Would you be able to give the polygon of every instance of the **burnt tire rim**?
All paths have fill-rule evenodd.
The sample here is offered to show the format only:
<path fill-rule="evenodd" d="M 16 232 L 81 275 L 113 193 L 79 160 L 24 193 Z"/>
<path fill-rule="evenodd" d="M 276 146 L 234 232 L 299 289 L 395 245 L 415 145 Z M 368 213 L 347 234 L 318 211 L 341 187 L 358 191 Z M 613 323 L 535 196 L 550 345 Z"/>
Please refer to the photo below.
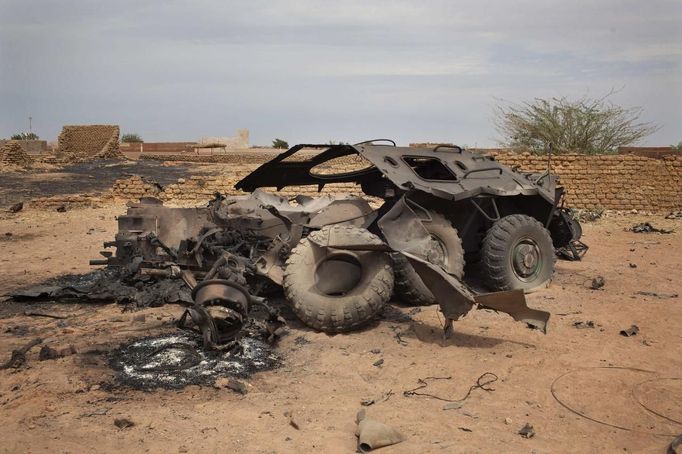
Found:
<path fill-rule="evenodd" d="M 525 282 L 533 281 L 539 274 L 542 268 L 542 257 L 540 249 L 536 241 L 530 238 L 521 238 L 514 246 L 510 257 L 513 272 L 518 279 Z"/>

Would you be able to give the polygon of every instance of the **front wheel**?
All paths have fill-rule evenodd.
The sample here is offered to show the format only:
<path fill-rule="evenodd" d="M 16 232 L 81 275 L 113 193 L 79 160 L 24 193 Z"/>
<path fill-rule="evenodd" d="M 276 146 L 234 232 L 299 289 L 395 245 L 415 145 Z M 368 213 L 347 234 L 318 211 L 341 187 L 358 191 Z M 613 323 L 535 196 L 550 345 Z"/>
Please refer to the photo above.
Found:
<path fill-rule="evenodd" d="M 509 290 L 520 289 L 529 292 L 546 287 L 552 279 L 556 257 L 551 236 L 541 223 L 529 216 L 516 214 L 504 217 L 497 221 L 488 231 L 483 241 L 481 252 L 482 258 L 482 271 L 485 284 L 492 290 Z"/>
<path fill-rule="evenodd" d="M 431 263 L 442 267 L 445 271 L 461 280 L 464 273 L 464 253 L 461 240 L 456 229 L 452 225 L 449 220 L 439 213 L 430 212 L 431 220 L 422 222 L 431 238 L 431 250 L 426 259 Z M 423 282 L 406 257 L 400 253 L 392 253 L 394 263 L 395 281 L 395 295 L 407 305 L 416 306 L 424 306 L 437 304 L 436 298 Z"/>

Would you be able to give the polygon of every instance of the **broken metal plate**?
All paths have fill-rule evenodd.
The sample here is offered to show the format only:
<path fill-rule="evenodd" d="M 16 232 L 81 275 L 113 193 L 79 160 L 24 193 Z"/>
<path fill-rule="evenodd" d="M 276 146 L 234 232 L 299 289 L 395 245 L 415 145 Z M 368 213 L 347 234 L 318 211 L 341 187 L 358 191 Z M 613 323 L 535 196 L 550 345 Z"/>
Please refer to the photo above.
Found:
<path fill-rule="evenodd" d="M 475 300 L 481 309 L 491 309 L 497 311 L 504 312 L 512 316 L 515 320 L 526 323 L 546 333 L 547 324 L 551 314 L 548 312 L 529 308 L 526 304 L 525 296 L 523 290 L 511 290 L 507 291 L 476 295 Z"/>

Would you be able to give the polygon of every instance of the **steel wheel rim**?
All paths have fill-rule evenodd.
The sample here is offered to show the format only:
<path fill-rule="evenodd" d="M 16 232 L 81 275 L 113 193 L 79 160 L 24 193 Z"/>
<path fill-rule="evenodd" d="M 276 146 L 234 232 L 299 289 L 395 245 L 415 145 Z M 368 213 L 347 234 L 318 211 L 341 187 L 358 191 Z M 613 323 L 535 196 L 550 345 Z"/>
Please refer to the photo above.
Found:
<path fill-rule="evenodd" d="M 428 261 L 433 264 L 438 265 L 446 269 L 448 268 L 448 252 L 447 248 L 445 244 L 440 238 L 435 235 L 431 234 L 430 237 L 430 249 L 428 255 Z"/>
<path fill-rule="evenodd" d="M 511 250 L 510 259 L 512 270 L 517 278 L 522 281 L 527 282 L 533 281 L 539 275 L 542 268 L 542 258 L 540 248 L 535 240 L 531 238 L 522 238 L 515 243 Z"/>

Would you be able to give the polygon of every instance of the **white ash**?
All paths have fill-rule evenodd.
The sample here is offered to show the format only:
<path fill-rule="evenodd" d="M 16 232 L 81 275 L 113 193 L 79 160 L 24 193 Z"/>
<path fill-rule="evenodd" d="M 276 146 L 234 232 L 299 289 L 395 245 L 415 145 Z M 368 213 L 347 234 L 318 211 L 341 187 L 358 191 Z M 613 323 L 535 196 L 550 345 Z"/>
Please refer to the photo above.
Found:
<path fill-rule="evenodd" d="M 167 388 L 181 388 L 191 384 L 211 384 L 219 376 L 245 378 L 255 372 L 272 369 L 280 365 L 280 358 L 269 345 L 257 339 L 245 337 L 239 341 L 240 347 L 237 353 L 202 350 L 200 337 L 192 333 L 181 333 L 142 339 L 122 346 L 111 355 L 110 366 L 117 371 L 116 378 L 121 384 L 140 389 Z"/>

